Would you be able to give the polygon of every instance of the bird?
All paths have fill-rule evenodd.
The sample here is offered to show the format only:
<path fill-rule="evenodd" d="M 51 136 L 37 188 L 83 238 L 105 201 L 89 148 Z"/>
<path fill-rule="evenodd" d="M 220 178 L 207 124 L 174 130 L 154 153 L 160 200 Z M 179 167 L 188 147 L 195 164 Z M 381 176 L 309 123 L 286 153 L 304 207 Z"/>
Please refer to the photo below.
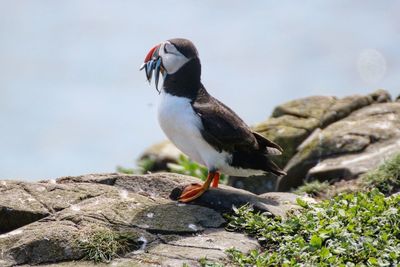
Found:
<path fill-rule="evenodd" d="M 145 70 L 146 78 L 150 84 L 154 74 L 156 89 L 159 93 L 158 110 L 158 121 L 163 131 L 173 144 L 191 159 L 207 167 L 208 174 L 204 184 L 191 184 L 183 190 L 178 200 L 185 203 L 195 200 L 211 187 L 218 187 L 220 173 L 233 176 L 247 177 L 263 175 L 271 173 L 277 176 L 285 175 L 284 171 L 271 160 L 271 156 L 282 154 L 283 150 L 280 146 L 251 129 L 233 110 L 208 93 L 201 81 L 201 64 L 197 49 L 190 40 L 182 38 L 174 38 L 162 42 L 151 48 L 139 70 Z M 163 80 L 161 88 L 159 88 L 160 73 Z"/>

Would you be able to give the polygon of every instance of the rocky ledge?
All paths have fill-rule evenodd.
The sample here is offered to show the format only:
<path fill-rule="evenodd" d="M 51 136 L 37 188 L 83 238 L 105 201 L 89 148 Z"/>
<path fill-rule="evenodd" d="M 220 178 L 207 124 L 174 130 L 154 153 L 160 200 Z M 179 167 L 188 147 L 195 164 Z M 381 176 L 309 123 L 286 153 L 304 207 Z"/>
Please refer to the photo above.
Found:
<path fill-rule="evenodd" d="M 258 196 L 251 193 L 226 186 L 208 191 L 193 204 L 182 204 L 170 199 L 171 192 L 173 197 L 180 189 L 182 185 L 200 181 L 191 177 L 168 173 L 145 175 L 101 174 L 94 174 L 75 177 L 66 177 L 33 183 L 4 180 L 0 182 L 0 266 L 4 267 L 17 265 L 28 266 L 34 265 L 57 266 L 93 266 L 93 262 L 88 260 L 87 249 L 82 245 L 102 233 L 115 233 L 128 236 L 129 246 L 112 262 L 112 266 L 181 266 L 186 263 L 190 266 L 199 266 L 202 258 L 227 263 L 225 250 L 233 247 L 241 251 L 246 252 L 259 246 L 257 242 L 243 234 L 225 231 L 223 213 L 231 211 L 232 205 L 239 206 L 250 202 L 256 209 L 269 212 L 273 215 L 284 216 L 289 209 L 297 208 L 296 201 L 297 196 L 290 193 L 269 193 Z"/>

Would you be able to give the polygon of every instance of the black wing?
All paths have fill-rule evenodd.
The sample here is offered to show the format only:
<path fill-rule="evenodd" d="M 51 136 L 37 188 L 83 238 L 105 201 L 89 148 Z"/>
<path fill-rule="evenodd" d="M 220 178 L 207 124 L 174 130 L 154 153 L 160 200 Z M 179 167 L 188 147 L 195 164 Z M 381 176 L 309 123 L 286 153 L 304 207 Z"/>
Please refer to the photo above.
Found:
<path fill-rule="evenodd" d="M 213 147 L 219 151 L 226 151 L 231 152 L 240 150 L 241 151 L 257 151 L 269 154 L 278 154 L 282 149 L 276 144 L 251 130 L 241 118 L 237 115 L 228 107 L 216 99 L 208 95 L 206 97 L 206 101 L 195 101 L 193 104 L 193 109 L 200 117 L 204 128 L 201 131 L 202 135 Z"/>

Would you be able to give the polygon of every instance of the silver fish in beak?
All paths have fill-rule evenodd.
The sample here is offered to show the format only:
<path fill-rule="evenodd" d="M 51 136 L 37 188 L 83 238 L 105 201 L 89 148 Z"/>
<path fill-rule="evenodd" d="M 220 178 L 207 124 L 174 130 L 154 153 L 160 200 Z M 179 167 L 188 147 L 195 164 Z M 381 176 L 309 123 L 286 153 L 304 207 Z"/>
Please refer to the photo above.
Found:
<path fill-rule="evenodd" d="M 145 70 L 146 78 L 150 84 L 154 73 L 155 83 L 156 89 L 160 94 L 160 89 L 159 91 L 158 86 L 160 73 L 160 71 L 163 75 L 164 71 L 162 64 L 162 60 L 159 54 L 160 45 L 157 45 L 150 50 L 145 59 L 143 64 L 141 65 L 140 70 Z"/>

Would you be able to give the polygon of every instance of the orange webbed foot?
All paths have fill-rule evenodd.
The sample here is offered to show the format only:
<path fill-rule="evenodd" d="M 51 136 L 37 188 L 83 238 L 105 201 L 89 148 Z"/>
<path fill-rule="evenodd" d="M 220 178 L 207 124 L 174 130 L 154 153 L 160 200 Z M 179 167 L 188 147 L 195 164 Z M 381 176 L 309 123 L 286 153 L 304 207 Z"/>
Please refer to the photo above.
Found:
<path fill-rule="evenodd" d="M 186 203 L 196 199 L 202 195 L 210 186 L 211 182 L 215 179 L 212 186 L 215 187 L 219 186 L 218 185 L 219 179 L 219 173 L 217 172 L 209 172 L 209 173 L 205 182 L 203 185 L 197 184 L 192 184 L 186 187 L 182 192 L 179 198 L 177 199 L 181 202 Z"/>
<path fill-rule="evenodd" d="M 178 200 L 181 202 L 186 203 L 191 201 L 201 196 L 208 188 L 206 188 L 202 185 L 198 184 L 192 184 L 188 186 L 183 190 L 181 195 Z"/>

